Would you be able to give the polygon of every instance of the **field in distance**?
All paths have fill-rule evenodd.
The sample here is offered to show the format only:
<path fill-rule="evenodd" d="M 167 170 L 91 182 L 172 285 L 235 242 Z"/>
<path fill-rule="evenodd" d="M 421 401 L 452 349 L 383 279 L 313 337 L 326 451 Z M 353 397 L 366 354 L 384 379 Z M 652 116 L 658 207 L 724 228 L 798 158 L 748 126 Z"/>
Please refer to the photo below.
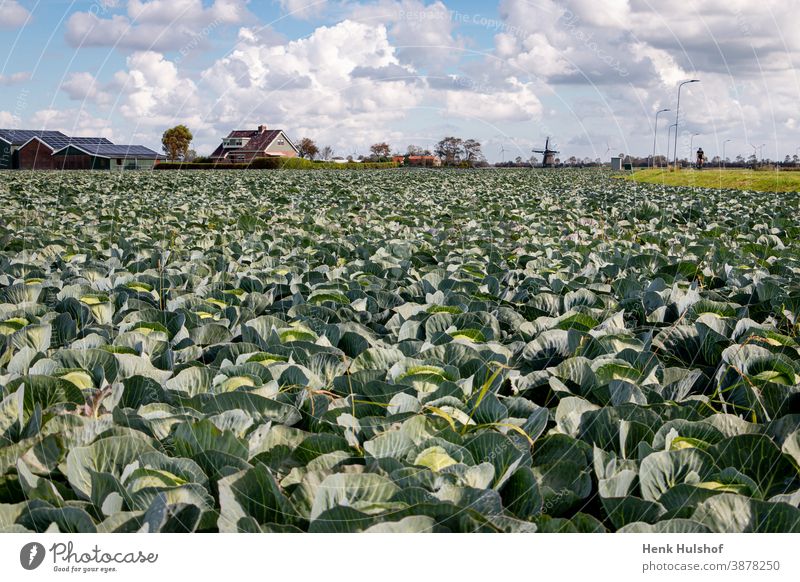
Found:
<path fill-rule="evenodd" d="M 625 178 L 636 182 L 677 186 L 746 190 L 764 192 L 800 192 L 800 172 L 765 170 L 755 171 L 747 169 L 729 169 L 709 168 L 701 171 L 693 170 L 684 170 L 677 172 L 661 169 L 652 169 L 637 171 Z"/>

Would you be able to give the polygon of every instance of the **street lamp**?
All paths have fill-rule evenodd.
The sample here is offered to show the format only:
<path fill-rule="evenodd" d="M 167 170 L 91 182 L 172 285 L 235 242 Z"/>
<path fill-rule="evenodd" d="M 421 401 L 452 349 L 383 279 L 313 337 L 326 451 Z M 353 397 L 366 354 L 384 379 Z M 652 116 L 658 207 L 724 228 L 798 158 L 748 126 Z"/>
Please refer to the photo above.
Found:
<path fill-rule="evenodd" d="M 677 138 L 678 132 L 679 114 L 681 87 L 686 84 L 701 82 L 695 78 L 691 80 L 685 81 L 679 84 L 678 89 L 677 101 L 676 112 L 676 120 L 675 124 L 676 128 L 675 133 L 676 137 L 674 147 L 674 163 L 677 169 Z"/>
<path fill-rule="evenodd" d="M 667 150 L 666 148 L 667 153 L 667 157 L 668 159 L 668 154 L 670 142 L 670 137 L 672 130 L 672 128 L 676 128 L 676 124 L 671 124 L 668 129 L 667 146 Z M 676 134 L 676 141 L 677 139 L 677 132 Z M 667 166 L 669 165 L 667 159 Z"/>
<path fill-rule="evenodd" d="M 669 109 L 662 109 L 656 113 L 654 129 L 654 142 L 653 149 L 652 166 L 655 167 L 656 147 L 656 140 L 658 125 L 658 118 L 661 113 L 672 111 Z M 667 154 L 668 156 L 668 149 Z"/>
<path fill-rule="evenodd" d="M 700 133 L 693 133 L 690 138 L 690 145 L 689 158 L 691 163 L 692 154 L 693 150 L 693 138 L 698 135 L 700 135 Z"/>
<path fill-rule="evenodd" d="M 758 160 L 757 155 L 757 146 L 753 145 L 754 144 L 749 144 L 753 149 L 754 151 L 753 156 L 754 160 L 754 164 L 753 167 L 755 168 L 757 164 Z"/>
<path fill-rule="evenodd" d="M 727 167 L 726 166 L 726 160 L 725 147 L 727 143 L 733 141 L 732 139 L 726 139 L 723 143 L 723 168 Z"/>

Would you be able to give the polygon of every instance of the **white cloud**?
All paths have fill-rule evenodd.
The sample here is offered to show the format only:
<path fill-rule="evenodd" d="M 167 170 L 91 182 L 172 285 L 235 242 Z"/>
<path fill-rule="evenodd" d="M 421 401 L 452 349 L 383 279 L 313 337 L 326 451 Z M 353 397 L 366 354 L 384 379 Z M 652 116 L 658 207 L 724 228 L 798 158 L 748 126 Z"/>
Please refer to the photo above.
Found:
<path fill-rule="evenodd" d="M 371 26 L 351 21 L 344 21 L 334 26 L 317 28 L 309 37 L 281 45 L 263 44 L 248 34 L 240 35 L 240 41 L 229 55 L 219 60 L 203 73 L 203 89 L 213 91 L 217 101 L 210 115 L 220 127 L 255 125 L 260 122 L 285 125 L 296 138 L 301 132 L 312 131 L 323 140 L 342 147 L 351 140 L 377 138 L 390 120 L 400 118 L 407 109 L 418 103 L 421 96 L 413 80 L 381 80 L 359 74 L 368 68 L 372 72 L 399 66 L 398 60 L 384 26 Z"/>
<path fill-rule="evenodd" d="M 17 84 L 25 82 L 31 78 L 31 74 L 28 72 L 20 72 L 9 75 L 4 75 L 0 74 L 0 86 L 5 86 Z"/>
<path fill-rule="evenodd" d="M 522 121 L 528 121 L 539 117 L 542 112 L 542 105 L 535 93 L 531 84 L 521 83 L 517 78 L 509 78 L 507 82 L 507 87 L 498 89 L 490 93 L 479 93 L 471 91 L 446 91 L 444 101 L 446 113 L 464 118 L 477 123 L 488 123 Z"/>
<path fill-rule="evenodd" d="M 19 118 L 10 112 L 8 111 L 0 111 L 0 127 L 7 128 L 12 128 L 18 126 L 19 122 Z"/>
<path fill-rule="evenodd" d="M 294 18 L 301 19 L 306 19 L 317 18 L 325 11 L 328 6 L 328 0 L 278 0 L 283 11 Z"/>
<path fill-rule="evenodd" d="M 180 121 L 203 126 L 202 112 L 198 110 L 199 98 L 195 82 L 181 76 L 176 65 L 159 53 L 151 51 L 134 52 L 126 61 L 128 69 L 117 73 L 114 80 L 115 86 L 119 92 L 119 111 L 123 116 L 136 123 L 147 126 L 166 126 Z"/>
<path fill-rule="evenodd" d="M 66 25 L 66 39 L 73 46 L 113 46 L 124 49 L 161 51 L 194 49 L 204 45 L 215 29 L 226 25 L 239 24 L 253 19 L 246 7 L 248 0 L 216 0 L 209 6 L 205 6 L 202 0 L 128 0 L 125 14 L 113 13 L 103 17 L 92 11 L 72 13 Z"/>
<path fill-rule="evenodd" d="M 30 12 L 16 0 L 0 0 L 0 29 L 14 29 L 23 26 L 28 20 L 30 16 Z"/>
<path fill-rule="evenodd" d="M 68 95 L 70 99 L 74 100 L 94 103 L 100 105 L 108 105 L 112 99 L 112 94 L 101 88 L 94 76 L 87 72 L 78 72 L 69 75 L 61 87 Z"/>
<path fill-rule="evenodd" d="M 35 128 L 45 128 L 52 130 L 61 131 L 66 134 L 73 136 L 104 137 L 114 142 L 114 132 L 111 119 L 95 117 L 85 109 L 44 109 L 36 112 L 31 119 L 31 126 Z"/>
<path fill-rule="evenodd" d="M 372 4 L 356 4 L 351 10 L 348 18 L 372 26 L 386 26 L 389 37 L 396 47 L 400 62 L 411 65 L 419 69 L 431 71 L 440 71 L 457 62 L 462 57 L 466 42 L 455 34 L 457 24 L 450 9 L 440 0 L 428 4 L 422 0 L 379 0 Z"/>

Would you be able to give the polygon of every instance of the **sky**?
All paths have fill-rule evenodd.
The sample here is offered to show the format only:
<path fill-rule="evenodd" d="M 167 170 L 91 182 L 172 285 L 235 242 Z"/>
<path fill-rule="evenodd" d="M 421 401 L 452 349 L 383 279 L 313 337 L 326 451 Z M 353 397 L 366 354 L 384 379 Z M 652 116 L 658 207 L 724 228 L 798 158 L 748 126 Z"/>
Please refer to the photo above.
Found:
<path fill-rule="evenodd" d="M 343 157 L 367 153 L 371 143 L 385 141 L 401 153 L 411 144 L 429 148 L 446 135 L 479 140 L 489 161 L 528 157 L 550 135 L 563 160 L 571 156 L 607 159 L 619 153 L 643 155 L 666 152 L 669 126 L 675 122 L 678 83 L 688 79 L 701 81 L 682 88 L 677 153 L 688 157 L 690 145 L 703 148 L 708 158 L 721 154 L 749 156 L 756 149 L 773 160 L 800 153 L 800 79 L 796 70 L 800 51 L 800 10 L 785 0 L 501 0 L 497 2 L 467 0 L 0 0 L 0 127 L 58 129 L 70 135 L 103 136 L 121 144 L 142 144 L 159 150 L 162 131 L 181 122 L 193 131 L 198 154 L 209 154 L 229 131 L 264 126 L 284 129 L 294 142 L 307 136 Z M 654 136 L 655 115 L 662 108 L 658 128 Z"/>

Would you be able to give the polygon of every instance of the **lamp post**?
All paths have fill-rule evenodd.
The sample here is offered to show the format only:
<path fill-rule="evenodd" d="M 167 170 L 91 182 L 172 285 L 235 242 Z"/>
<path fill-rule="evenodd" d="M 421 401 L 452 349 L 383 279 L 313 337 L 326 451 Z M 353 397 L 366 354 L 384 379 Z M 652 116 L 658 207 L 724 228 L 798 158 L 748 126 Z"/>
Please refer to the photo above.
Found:
<path fill-rule="evenodd" d="M 690 147 L 689 158 L 691 163 L 692 154 L 693 150 L 693 138 L 698 135 L 700 135 L 700 133 L 693 133 L 690 138 Z"/>
<path fill-rule="evenodd" d="M 726 139 L 723 143 L 723 168 L 727 167 L 726 166 L 726 156 L 725 152 L 726 146 L 727 143 L 733 141 L 732 139 Z"/>
<path fill-rule="evenodd" d="M 676 125 L 675 135 L 676 137 L 674 147 L 674 163 L 677 169 L 677 141 L 679 118 L 680 97 L 682 85 L 693 83 L 701 82 L 695 78 L 691 80 L 685 81 L 679 84 L 678 89 L 677 99 L 676 114 L 676 118 L 675 127 Z"/>
<path fill-rule="evenodd" d="M 668 129 L 667 146 L 667 158 L 668 158 L 668 154 L 670 142 L 670 137 L 672 130 L 672 128 L 676 128 L 676 124 L 671 124 Z M 667 166 L 669 166 L 668 160 L 667 161 Z M 677 136 L 676 134 L 676 138 L 677 140 Z"/>
<path fill-rule="evenodd" d="M 753 156 L 754 160 L 754 164 L 753 167 L 755 168 L 757 164 L 758 160 L 757 155 L 757 146 L 753 145 L 754 144 L 749 144 L 753 149 L 754 151 Z"/>
<path fill-rule="evenodd" d="M 654 129 L 654 143 L 653 148 L 652 167 L 656 166 L 655 165 L 656 149 L 656 141 L 658 125 L 658 118 L 660 114 L 665 112 L 669 112 L 671 109 L 664 109 L 660 110 L 656 113 Z M 668 149 L 667 154 L 668 156 Z"/>

